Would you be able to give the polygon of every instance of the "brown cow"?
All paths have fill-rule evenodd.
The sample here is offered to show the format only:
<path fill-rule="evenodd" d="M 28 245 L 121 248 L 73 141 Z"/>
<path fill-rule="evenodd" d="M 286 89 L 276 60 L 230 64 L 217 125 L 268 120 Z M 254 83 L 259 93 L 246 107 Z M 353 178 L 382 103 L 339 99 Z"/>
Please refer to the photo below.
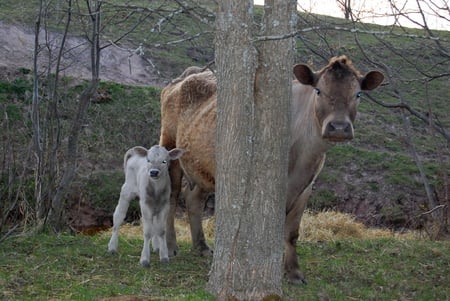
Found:
<path fill-rule="evenodd" d="M 288 280 L 293 283 L 305 283 L 304 277 L 300 270 L 295 247 L 298 237 L 299 224 L 315 179 L 321 170 L 325 160 L 325 152 L 336 142 L 353 139 L 353 123 L 355 119 L 357 107 L 362 91 L 374 89 L 380 85 L 384 78 L 383 74 L 377 71 L 372 71 L 362 76 L 345 56 L 330 59 L 329 65 L 314 73 L 307 65 L 301 64 L 294 66 L 295 79 L 292 86 L 291 135 L 289 155 L 288 185 L 285 232 L 285 240 L 286 248 L 284 262 Z M 204 204 L 203 193 L 214 191 L 216 116 L 216 79 L 210 71 L 196 73 L 192 68 L 184 72 L 185 76 L 176 79 L 163 90 L 161 95 L 162 123 L 160 145 L 170 149 L 176 147 L 186 150 L 180 161 L 181 165 L 174 165 L 171 171 L 173 190 L 171 205 L 175 204 L 180 188 L 183 171 L 192 189 L 186 197 L 186 204 L 189 215 L 193 247 L 205 255 L 211 252 L 205 241 L 201 221 L 201 215 Z M 175 235 L 173 229 L 174 211 L 172 207 L 168 222 L 168 246 L 172 256 L 177 250 Z"/>

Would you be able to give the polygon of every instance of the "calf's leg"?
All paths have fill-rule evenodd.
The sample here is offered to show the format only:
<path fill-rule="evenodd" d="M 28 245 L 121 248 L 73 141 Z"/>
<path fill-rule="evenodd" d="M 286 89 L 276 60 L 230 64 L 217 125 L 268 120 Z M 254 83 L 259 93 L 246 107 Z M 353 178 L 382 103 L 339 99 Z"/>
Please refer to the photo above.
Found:
<path fill-rule="evenodd" d="M 306 280 L 303 274 L 300 269 L 299 263 L 298 256 L 296 252 L 296 245 L 299 234 L 299 227 L 302 215 L 306 206 L 307 201 L 312 191 L 311 186 L 308 186 L 303 192 L 296 201 L 292 208 L 288 212 L 286 217 L 285 232 L 285 242 L 286 248 L 285 252 L 284 265 L 286 274 L 288 281 L 294 284 L 307 284 Z"/>
<path fill-rule="evenodd" d="M 108 244 L 108 251 L 112 253 L 117 253 L 118 241 L 119 229 L 124 220 L 129 206 L 129 202 L 136 196 L 131 190 L 127 183 L 126 183 L 122 186 L 119 200 L 114 212 L 113 219 L 113 226 L 112 235 L 110 240 Z"/>
<path fill-rule="evenodd" d="M 192 242 L 193 244 L 193 249 L 199 252 L 203 256 L 212 256 L 212 251 L 209 247 L 206 242 L 202 225 L 202 215 L 205 205 L 207 193 L 205 192 L 196 185 L 192 190 L 186 193 L 186 204 L 190 225 Z"/>
<path fill-rule="evenodd" d="M 143 235 L 144 241 L 140 259 L 140 262 L 141 266 L 145 267 L 149 267 L 150 265 L 150 242 L 152 238 L 152 213 L 151 211 L 145 203 L 145 200 L 140 200 L 140 204 L 142 217 L 143 227 Z"/>
<path fill-rule="evenodd" d="M 167 244 L 166 237 L 166 223 L 167 217 L 169 210 L 169 203 L 167 198 L 167 205 L 160 211 L 158 215 L 153 216 L 152 223 L 152 230 L 153 234 L 152 243 L 156 243 L 159 252 L 160 262 L 165 263 L 169 263 L 169 257 Z"/>

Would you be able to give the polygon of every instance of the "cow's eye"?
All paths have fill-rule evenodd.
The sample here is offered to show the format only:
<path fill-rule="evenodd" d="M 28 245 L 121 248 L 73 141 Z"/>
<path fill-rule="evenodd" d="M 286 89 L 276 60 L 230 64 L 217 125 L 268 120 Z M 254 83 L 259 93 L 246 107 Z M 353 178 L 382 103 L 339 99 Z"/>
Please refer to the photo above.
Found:
<path fill-rule="evenodd" d="M 321 92 L 320 89 L 316 88 L 314 88 L 314 90 L 316 94 L 316 95 L 320 95 Z"/>
<path fill-rule="evenodd" d="M 357 98 L 360 98 L 362 96 L 362 92 L 358 92 L 356 95 Z"/>
<path fill-rule="evenodd" d="M 167 164 L 167 160 L 163 160 L 162 162 L 163 164 Z"/>

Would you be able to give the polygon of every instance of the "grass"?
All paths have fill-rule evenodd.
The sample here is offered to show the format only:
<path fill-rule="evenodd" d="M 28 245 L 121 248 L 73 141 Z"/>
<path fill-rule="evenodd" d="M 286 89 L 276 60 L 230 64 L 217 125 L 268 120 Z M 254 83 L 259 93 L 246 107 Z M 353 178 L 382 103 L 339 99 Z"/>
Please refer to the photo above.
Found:
<path fill-rule="evenodd" d="M 138 263 L 142 244 L 140 227 L 126 225 L 122 227 L 118 254 L 112 255 L 106 251 L 110 232 L 104 232 L 92 236 L 63 234 L 55 236 L 44 234 L 24 234 L 2 242 L 0 250 L 0 300 L 107 300 L 116 297 L 122 300 L 215 300 L 204 288 L 207 281 L 211 258 L 197 257 L 190 249 L 186 220 L 178 220 L 177 227 L 181 253 L 167 265 L 161 264 L 153 253 L 150 269 L 141 268 Z M 324 212 L 317 215 L 307 213 L 303 221 L 303 230 L 297 251 L 301 258 L 301 267 L 307 276 L 308 286 L 293 286 L 283 281 L 284 300 L 448 300 L 450 289 L 448 285 L 450 270 L 450 241 L 426 241 L 414 235 L 400 235 L 384 230 L 368 229 L 353 220 L 351 216 L 338 213 Z M 211 221 L 204 221 L 208 239 L 212 244 Z"/>
<path fill-rule="evenodd" d="M 1 272 L 2 300 L 94 300 L 102 296 L 115 296 L 124 295 L 151 296 L 155 298 L 166 299 L 177 296 L 188 295 L 203 289 L 203 284 L 206 278 L 208 259 L 193 256 L 187 249 L 187 244 L 182 245 L 182 255 L 177 257 L 168 265 L 161 265 L 157 259 L 152 262 L 150 269 L 140 268 L 138 264 L 141 246 L 142 242 L 138 239 L 121 239 L 120 244 L 120 253 L 117 257 L 106 253 L 107 236 L 71 236 L 67 235 L 51 236 L 42 234 L 6 241 L 2 247 Z"/>

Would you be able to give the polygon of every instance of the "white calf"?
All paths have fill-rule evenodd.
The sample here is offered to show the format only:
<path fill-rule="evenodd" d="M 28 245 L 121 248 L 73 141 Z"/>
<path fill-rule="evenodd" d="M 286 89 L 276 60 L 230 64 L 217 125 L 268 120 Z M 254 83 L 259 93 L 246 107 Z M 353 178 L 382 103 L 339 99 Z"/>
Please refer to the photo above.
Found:
<path fill-rule="evenodd" d="M 125 182 L 122 186 L 119 201 L 113 216 L 113 230 L 111 238 L 108 245 L 108 250 L 113 253 L 117 252 L 119 227 L 123 223 L 130 201 L 138 196 L 142 215 L 144 236 L 144 245 L 141 253 L 140 264 L 145 267 L 148 267 L 150 263 L 150 251 L 149 247 L 151 238 L 154 251 L 159 250 L 160 262 L 169 262 L 166 238 L 166 221 L 170 205 L 170 201 L 171 185 L 168 170 L 170 160 L 176 160 L 183 154 L 183 150 L 178 148 L 168 151 L 163 147 L 157 145 L 152 147 L 148 150 L 143 147 L 137 146 L 130 149 L 125 153 L 124 160 Z"/>

